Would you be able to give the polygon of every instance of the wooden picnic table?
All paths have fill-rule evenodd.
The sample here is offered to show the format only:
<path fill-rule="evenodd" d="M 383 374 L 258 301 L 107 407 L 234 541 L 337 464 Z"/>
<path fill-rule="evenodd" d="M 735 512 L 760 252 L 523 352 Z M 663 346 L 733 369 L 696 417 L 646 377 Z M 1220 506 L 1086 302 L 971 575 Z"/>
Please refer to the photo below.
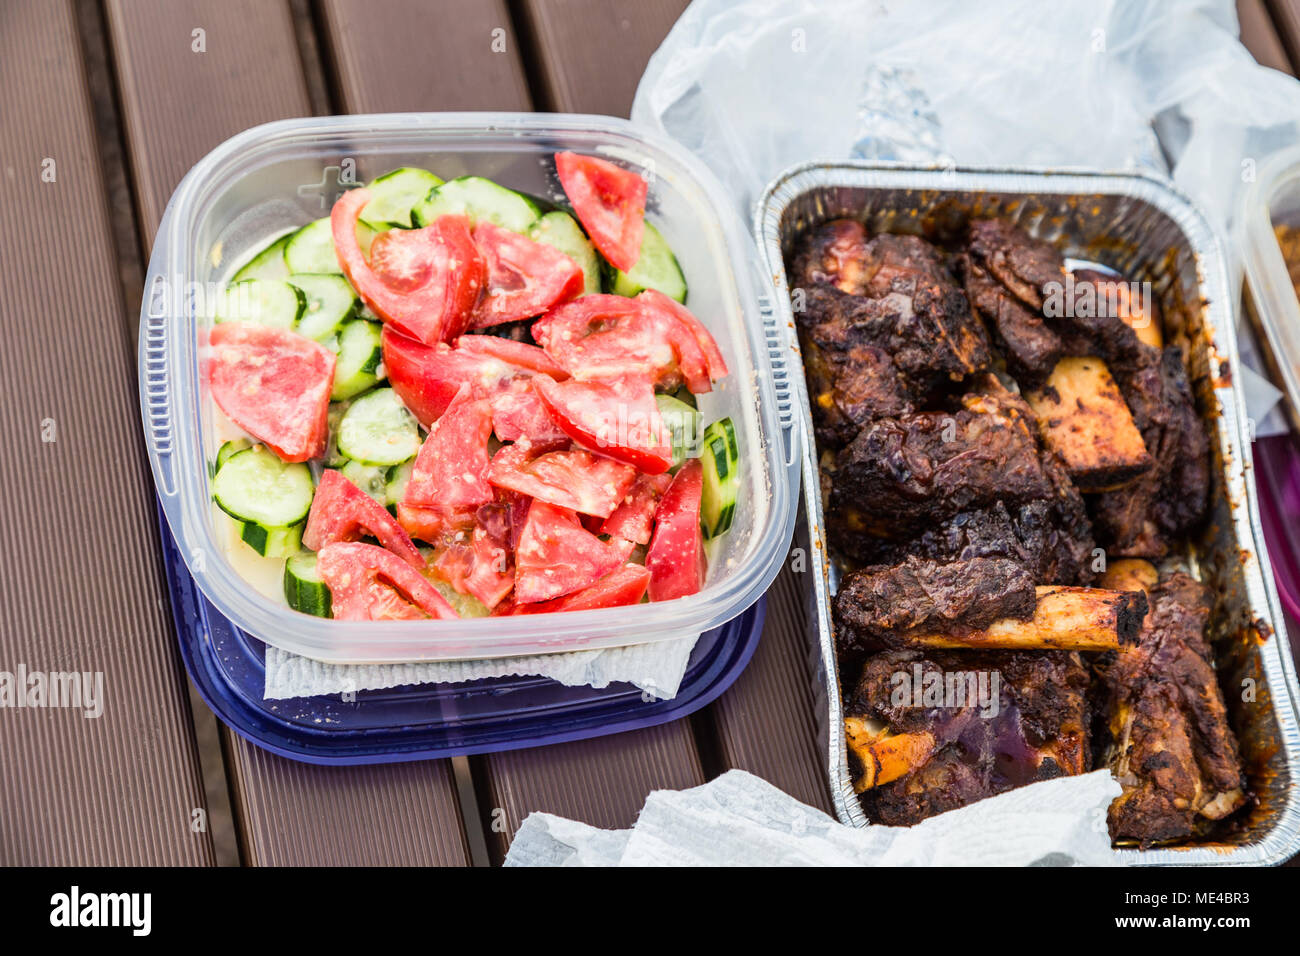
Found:
<path fill-rule="evenodd" d="M 0 150 L 4 195 L 0 208 L 0 307 L 9 339 L 1 350 L 0 474 L 11 504 L 0 538 L 7 560 L 0 563 L 0 663 L 104 672 L 107 703 L 102 717 L 91 721 L 72 710 L 10 711 L 0 716 L 0 864 L 498 864 L 524 816 L 541 809 L 607 827 L 630 826 L 650 789 L 695 786 L 731 767 L 748 769 L 814 806 L 830 809 L 819 756 L 802 583 L 787 568 L 770 590 L 766 628 L 752 663 L 728 693 L 692 717 L 649 729 L 574 743 L 477 757 L 355 768 L 319 767 L 272 756 L 219 725 L 189 685 L 179 656 L 157 544 L 156 511 L 137 405 L 136 334 L 145 265 L 165 203 L 190 166 L 225 138 L 256 124 L 287 117 L 336 113 L 481 109 L 590 112 L 626 116 L 644 64 L 686 5 L 685 0 L 8 0 L 0 9 Z M 1300 1 L 1240 0 L 1246 46 L 1265 64 L 1290 72 L 1300 66 Z"/>

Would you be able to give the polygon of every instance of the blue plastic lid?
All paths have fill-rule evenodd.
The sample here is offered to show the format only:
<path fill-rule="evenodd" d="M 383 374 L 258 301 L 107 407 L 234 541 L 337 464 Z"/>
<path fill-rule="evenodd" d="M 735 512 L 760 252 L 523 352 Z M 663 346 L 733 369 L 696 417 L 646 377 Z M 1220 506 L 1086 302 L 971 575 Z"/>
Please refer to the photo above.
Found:
<path fill-rule="evenodd" d="M 569 687 L 539 676 L 493 678 L 454 684 L 425 684 L 358 692 L 347 702 L 339 695 L 277 700 L 263 700 L 265 645 L 231 624 L 202 596 L 179 554 L 165 520 L 160 517 L 163 554 L 172 596 L 172 609 L 185 666 L 207 705 L 234 731 L 257 746 L 291 759 L 320 764 L 359 765 L 486 753 L 565 742 L 647 727 L 684 717 L 714 700 L 734 682 L 747 664 L 762 634 L 766 600 L 761 600 L 737 618 L 699 637 L 677 696 L 670 700 L 646 699 L 635 685 L 620 683 L 601 688 Z"/>

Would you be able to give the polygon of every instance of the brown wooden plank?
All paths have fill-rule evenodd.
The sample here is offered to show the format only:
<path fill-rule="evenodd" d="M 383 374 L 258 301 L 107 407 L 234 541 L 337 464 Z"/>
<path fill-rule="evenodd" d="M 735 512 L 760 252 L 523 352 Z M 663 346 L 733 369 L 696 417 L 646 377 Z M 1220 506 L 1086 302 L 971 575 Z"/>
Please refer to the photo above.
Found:
<path fill-rule="evenodd" d="M 321 5 L 324 44 L 329 52 L 341 111 L 354 113 L 447 110 L 530 110 L 532 105 L 511 20 L 503 0 L 443 0 L 433 5 L 424 0 L 386 0 L 378 17 L 373 0 L 325 0 Z"/>
<path fill-rule="evenodd" d="M 262 866 L 334 865 L 345 866 L 469 865 L 470 858 L 458 805 L 447 797 L 456 793 L 449 760 L 370 767 L 322 767 L 293 762 L 260 749 L 231 734 L 232 787 L 246 864 Z"/>
<path fill-rule="evenodd" d="M 644 730 L 554 746 L 489 755 L 475 760 L 479 810 L 488 834 L 489 849 L 496 864 L 501 861 L 523 818 L 533 811 L 549 812 L 604 828 L 626 828 L 633 824 L 649 792 L 658 789 L 685 789 L 705 782 L 688 721 L 681 720 Z"/>
<path fill-rule="evenodd" d="M 687 0 L 525 0 L 519 5 L 540 89 L 533 92 L 541 108 L 566 112 L 579 112 L 628 116 L 638 82 L 651 55 L 688 4 Z"/>
<path fill-rule="evenodd" d="M 1265 6 L 1276 29 L 1282 46 L 1286 52 L 1290 67 L 1282 67 L 1285 71 L 1293 74 L 1300 73 L 1300 0 L 1265 0 Z"/>
<path fill-rule="evenodd" d="M 150 239 L 174 186 L 195 161 L 226 138 L 254 124 L 311 112 L 288 4 L 257 0 L 108 0 L 107 11 L 128 146 L 143 230 Z M 249 862 L 377 862 L 380 848 L 390 859 L 431 864 L 465 863 L 467 859 L 458 802 L 448 761 L 328 770 L 270 756 L 227 731 L 225 736 L 236 816 Z M 204 51 L 194 49 L 201 29 Z"/>
<path fill-rule="evenodd" d="M 211 865 L 215 858 L 207 828 L 192 829 L 193 811 L 205 804 L 183 676 L 171 635 L 152 517 L 152 486 L 146 466 L 136 399 L 134 349 L 122 324 L 123 304 L 80 42 L 71 4 L 16 0 L 0 7 L 0 83 L 7 92 L 0 122 L 0 304 L 7 345 L 0 353 L 0 377 L 6 384 L 0 410 L 0 483 L 6 491 L 8 520 L 0 524 L 0 600 L 5 610 L 0 628 L 0 670 L 99 672 L 102 676 L 102 716 L 86 719 L 82 709 L 5 710 L 0 717 L 0 860 L 8 864 L 81 865 Z"/>
<path fill-rule="evenodd" d="M 811 645 L 812 623 L 808 621 L 805 608 L 809 571 L 793 572 L 788 561 L 767 593 L 767 614 L 763 638 L 748 667 L 735 684 L 709 710 L 706 725 L 716 734 L 719 757 L 724 767 L 748 770 L 807 804 L 833 813 L 826 781 L 825 755 L 820 750 L 814 694 L 814 650 Z"/>
<path fill-rule="evenodd" d="M 1240 40 L 1262 65 L 1285 72 L 1292 71 L 1284 48 L 1265 6 L 1264 0 L 1237 0 L 1237 10 L 1240 29 Z"/>

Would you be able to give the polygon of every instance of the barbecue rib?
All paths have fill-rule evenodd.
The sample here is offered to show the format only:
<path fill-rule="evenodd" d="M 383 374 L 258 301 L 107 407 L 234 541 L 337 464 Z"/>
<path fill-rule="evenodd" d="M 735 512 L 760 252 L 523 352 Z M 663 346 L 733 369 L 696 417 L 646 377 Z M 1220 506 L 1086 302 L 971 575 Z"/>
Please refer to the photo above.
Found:
<path fill-rule="evenodd" d="M 966 253 L 957 258 L 958 270 L 973 309 L 984 319 L 1005 356 L 1008 370 L 1016 379 L 1026 385 L 1037 385 L 1048 376 L 1063 354 L 1064 346 L 1060 336 L 1048 326 L 1042 317 L 1028 308 Z"/>
<path fill-rule="evenodd" d="M 871 821 L 891 825 L 912 825 L 925 818 L 1034 781 L 1081 773 L 1090 768 L 1085 694 L 1089 676 L 1078 654 L 1067 652 L 982 652 L 900 649 L 881 652 L 869 659 L 846 708 L 850 772 Z"/>
<path fill-rule="evenodd" d="M 1228 724 L 1224 701 L 1213 667 L 1213 656 L 1204 636 L 1209 614 L 1209 594 L 1201 584 L 1181 572 L 1174 572 L 1148 591 L 1151 609 L 1136 645 L 1121 649 L 1100 671 L 1107 694 L 1113 772 L 1125 791 L 1110 806 L 1109 827 L 1113 839 L 1148 846 L 1192 837 L 1202 823 L 1221 819 L 1245 803 L 1245 783 L 1236 740 Z"/>
<path fill-rule="evenodd" d="M 803 307 L 796 312 L 819 440 L 833 448 L 849 442 L 861 426 L 879 417 L 905 414 L 932 389 L 985 368 L 990 358 L 986 333 L 935 248 L 918 237 L 883 235 L 868 240 L 861 222 L 836 219 L 815 231 L 793 274 Z"/>

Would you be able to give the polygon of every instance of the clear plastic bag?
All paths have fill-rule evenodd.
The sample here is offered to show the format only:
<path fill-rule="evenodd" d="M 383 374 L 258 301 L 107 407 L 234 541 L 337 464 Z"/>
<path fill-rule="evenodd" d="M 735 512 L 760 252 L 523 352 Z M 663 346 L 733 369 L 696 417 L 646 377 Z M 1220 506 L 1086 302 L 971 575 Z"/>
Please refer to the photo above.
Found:
<path fill-rule="evenodd" d="M 1234 0 L 1057 0 L 1014 0 L 979 4 L 954 0 L 695 0 L 651 59 L 636 95 L 632 119 L 670 134 L 702 157 L 731 189 L 747 222 L 767 181 L 795 162 L 856 156 L 981 165 L 1050 165 L 1119 169 L 1140 166 L 1164 172 L 1202 205 L 1225 237 L 1238 193 L 1267 154 L 1300 138 L 1300 82 L 1259 65 L 1239 42 Z M 1263 380 L 1248 382 L 1251 410 L 1263 435 L 1279 427 L 1276 390 Z"/>

